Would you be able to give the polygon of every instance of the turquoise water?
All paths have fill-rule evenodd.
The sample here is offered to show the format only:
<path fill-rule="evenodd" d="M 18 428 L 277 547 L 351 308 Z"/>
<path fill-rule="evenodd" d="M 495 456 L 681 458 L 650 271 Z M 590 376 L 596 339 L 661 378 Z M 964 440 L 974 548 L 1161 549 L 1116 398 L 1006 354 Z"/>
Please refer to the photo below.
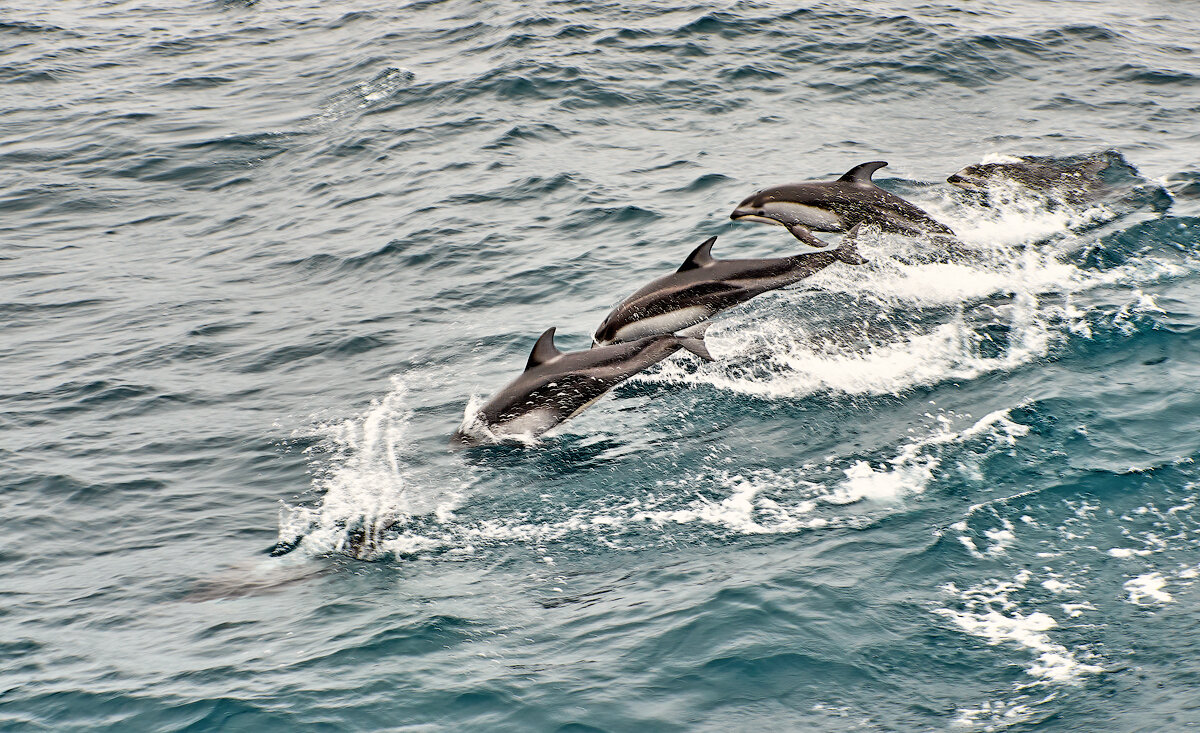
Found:
<path fill-rule="evenodd" d="M 1188 6 L 1096 2 L 896 5 L 654 4 L 417 2 L 20 2 L 0 8 L 0 364 L 0 728 L 7 730 L 1177 731 L 1200 725 L 1200 509 L 1200 133 L 1200 20 Z M 830 177 L 875 158 L 890 161 L 876 179 L 956 229 L 967 255 L 931 259 L 925 242 L 868 232 L 859 244 L 870 265 L 829 270 L 722 315 L 709 330 L 710 365 L 682 353 L 624 385 L 538 444 L 454 452 L 445 443 L 467 412 L 519 373 L 538 334 L 555 325 L 562 349 L 584 349 L 607 309 L 715 234 L 717 257 L 777 257 L 797 247 L 783 229 L 727 220 L 735 204 L 763 185 Z M 1122 196 L 1080 205 L 1000 186 L 987 205 L 943 182 L 962 166 L 1009 155 L 1080 156 L 1105 151 L 1133 166 Z"/>

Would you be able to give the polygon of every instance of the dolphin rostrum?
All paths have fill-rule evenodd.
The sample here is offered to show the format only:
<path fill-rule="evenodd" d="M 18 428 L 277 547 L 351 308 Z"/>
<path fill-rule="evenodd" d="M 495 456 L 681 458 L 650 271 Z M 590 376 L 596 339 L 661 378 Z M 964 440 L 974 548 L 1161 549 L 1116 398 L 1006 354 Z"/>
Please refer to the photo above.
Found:
<path fill-rule="evenodd" d="M 822 248 L 825 244 L 813 235 L 812 231 L 843 232 L 860 223 L 877 227 L 884 231 L 910 235 L 929 234 L 954 235 L 953 231 L 907 201 L 876 186 L 871 179 L 873 172 L 887 165 L 885 161 L 873 161 L 857 165 L 835 181 L 787 184 L 764 189 L 743 200 L 730 215 L 730 219 L 757 221 L 785 226 L 799 241 Z"/>
<path fill-rule="evenodd" d="M 555 328 L 549 328 L 535 343 L 524 372 L 484 404 L 475 415 L 467 417 L 451 439 L 451 447 L 475 446 L 505 438 L 526 439 L 534 438 L 582 411 L 619 383 L 666 358 L 682 348 L 711 361 L 701 333 L 697 336 L 658 335 L 620 344 L 567 353 L 559 351 L 554 344 Z"/>
<path fill-rule="evenodd" d="M 705 321 L 720 311 L 747 301 L 763 293 L 795 283 L 838 261 L 856 265 L 867 262 L 858 253 L 854 242 L 859 224 L 855 226 L 837 248 L 783 258 L 718 260 L 710 255 L 716 236 L 707 240 L 691 253 L 676 272 L 656 279 L 625 299 L 610 312 L 593 336 L 594 348 L 654 335 L 675 333 Z"/>

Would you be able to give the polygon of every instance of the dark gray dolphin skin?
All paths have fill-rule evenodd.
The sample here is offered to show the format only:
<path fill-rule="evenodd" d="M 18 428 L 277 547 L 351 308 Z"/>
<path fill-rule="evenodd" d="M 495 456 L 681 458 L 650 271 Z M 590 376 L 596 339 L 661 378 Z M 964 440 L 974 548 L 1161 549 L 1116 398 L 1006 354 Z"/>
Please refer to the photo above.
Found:
<path fill-rule="evenodd" d="M 967 166 L 947 178 L 948 182 L 962 189 L 979 194 L 987 194 L 990 187 L 1001 181 L 1009 181 L 1039 192 L 1053 194 L 1069 203 L 1080 203 L 1101 198 L 1113 190 L 1102 175 L 1111 167 L 1116 167 L 1110 158 L 1102 156 L 1071 160 L 1032 156 L 1015 156 L 1013 161 L 972 164 Z M 1136 170 L 1120 159 L 1120 163 L 1136 174 Z"/>
<path fill-rule="evenodd" d="M 505 437 L 522 438 L 536 437 L 582 411 L 619 383 L 666 358 L 682 348 L 711 361 L 702 334 L 695 337 L 659 335 L 619 344 L 570 353 L 560 352 L 554 345 L 555 328 L 549 328 L 535 343 L 524 372 L 483 405 L 474 420 L 483 422 L 486 429 L 464 423 L 451 438 L 451 447 L 468 447 L 494 442 Z"/>
<path fill-rule="evenodd" d="M 953 236 L 954 232 L 914 205 L 876 186 L 871 179 L 874 172 L 888 164 L 883 161 L 873 161 L 857 165 L 835 181 L 794 183 L 766 188 L 743 200 L 731 214 L 730 219 L 756 221 L 785 226 L 799 241 L 822 248 L 825 244 L 813 235 L 813 231 L 844 232 L 861 223 L 879 228 L 883 231 L 909 235 L 936 234 Z"/>
<path fill-rule="evenodd" d="M 711 257 L 711 249 L 716 240 L 715 236 L 707 240 L 691 253 L 676 272 L 656 279 L 625 299 L 610 312 L 593 336 L 593 349 L 654 335 L 676 333 L 705 321 L 721 311 L 747 301 L 763 293 L 795 283 L 838 261 L 856 265 L 867 262 L 858 254 L 854 240 L 860 225 L 856 225 L 836 249 L 781 258 L 718 260 Z"/>

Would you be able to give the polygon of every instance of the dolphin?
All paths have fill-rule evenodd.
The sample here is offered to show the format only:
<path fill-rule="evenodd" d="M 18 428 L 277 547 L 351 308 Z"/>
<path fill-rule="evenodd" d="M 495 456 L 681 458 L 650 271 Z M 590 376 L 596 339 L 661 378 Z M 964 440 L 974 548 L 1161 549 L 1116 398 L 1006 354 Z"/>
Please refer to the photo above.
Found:
<path fill-rule="evenodd" d="M 706 347 L 701 333 L 697 336 L 656 335 L 624 343 L 567 353 L 559 351 L 554 344 L 555 328 L 550 328 L 539 337 L 532 350 L 524 372 L 484 404 L 475 416 L 469 416 L 451 438 L 451 447 L 475 446 L 505 438 L 530 438 L 538 436 L 587 408 L 613 387 L 641 371 L 659 362 L 683 348 L 706 360 L 713 360 Z"/>
<path fill-rule="evenodd" d="M 799 241 L 821 248 L 825 244 L 813 235 L 813 231 L 844 232 L 861 223 L 877 227 L 884 231 L 910 235 L 933 234 L 954 236 L 954 232 L 914 205 L 876 186 L 871 179 L 873 172 L 887 165 L 885 161 L 872 161 L 855 166 L 835 181 L 787 184 L 764 189 L 743 200 L 730 215 L 730 219 L 757 221 L 785 226 Z"/>
<path fill-rule="evenodd" d="M 708 239 L 690 254 L 676 272 L 656 279 L 625 299 L 610 312 L 593 336 L 593 348 L 656 335 L 681 332 L 705 321 L 721 311 L 747 301 L 763 293 L 795 283 L 822 270 L 837 261 L 858 265 L 867 262 L 857 252 L 855 240 L 860 224 L 856 225 L 837 248 L 783 258 L 716 260 L 711 255 L 711 249 L 716 240 L 715 236 Z"/>
<path fill-rule="evenodd" d="M 1019 184 L 1032 190 L 1055 195 L 1066 203 L 1081 203 L 1102 198 L 1114 189 L 1104 176 L 1111 168 L 1127 174 L 1122 167 L 1132 172 L 1132 176 L 1137 176 L 1136 170 L 1119 158 L 1119 165 L 1109 157 L 1099 156 L 1073 160 L 1034 156 L 1018 156 L 1004 162 L 981 163 L 969 165 L 947 178 L 947 182 L 972 193 L 986 195 L 995 183 L 1006 181 Z"/>

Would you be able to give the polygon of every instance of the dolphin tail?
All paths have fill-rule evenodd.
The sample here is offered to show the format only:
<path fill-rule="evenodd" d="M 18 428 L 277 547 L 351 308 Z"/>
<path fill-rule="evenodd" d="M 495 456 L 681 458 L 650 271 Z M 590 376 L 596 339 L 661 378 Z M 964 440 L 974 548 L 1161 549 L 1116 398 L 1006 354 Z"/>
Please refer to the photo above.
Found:
<path fill-rule="evenodd" d="M 682 331 L 677 335 L 678 343 L 685 349 L 706 361 L 716 361 L 708 351 L 704 338 L 705 332 L 709 325 L 708 321 L 694 326 L 690 327 Z"/>
<path fill-rule="evenodd" d="M 860 222 L 853 227 L 843 238 L 842 242 L 836 249 L 832 250 L 832 254 L 839 260 L 847 264 L 854 265 L 859 265 L 866 264 L 868 261 L 860 255 L 857 249 L 856 242 L 862 223 Z"/>
<path fill-rule="evenodd" d="M 710 321 L 702 321 L 698 323 L 675 332 L 675 336 L 683 337 L 702 338 L 710 324 Z"/>

